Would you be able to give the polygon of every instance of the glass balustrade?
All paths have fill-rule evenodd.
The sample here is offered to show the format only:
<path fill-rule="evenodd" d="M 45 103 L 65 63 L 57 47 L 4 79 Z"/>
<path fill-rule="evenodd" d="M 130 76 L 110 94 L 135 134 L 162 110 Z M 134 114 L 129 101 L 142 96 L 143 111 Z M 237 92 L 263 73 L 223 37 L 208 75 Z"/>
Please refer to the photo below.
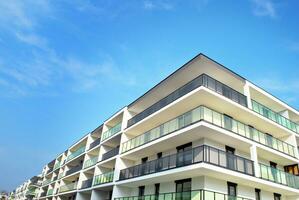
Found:
<path fill-rule="evenodd" d="M 101 141 L 103 141 L 111 137 L 117 133 L 121 131 L 121 122 L 119 123 L 113 127 L 106 131 L 102 134 Z"/>
<path fill-rule="evenodd" d="M 119 152 L 119 146 L 116 147 L 107 152 L 102 155 L 102 161 L 113 157 L 117 155 Z"/>
<path fill-rule="evenodd" d="M 186 84 L 173 92 L 167 96 L 157 102 L 128 120 L 128 124 L 127 126 L 129 127 L 138 122 L 157 111 L 171 103 L 190 92 L 200 87 L 201 86 L 203 86 L 216 92 L 221 95 L 226 97 L 237 103 L 246 107 L 247 107 L 247 100 L 246 96 L 239 92 L 220 82 L 205 74 L 202 74 L 196 78 Z"/>
<path fill-rule="evenodd" d="M 92 166 L 96 164 L 98 160 L 98 156 L 96 156 L 94 157 L 89 159 L 84 162 L 84 168 L 83 166 L 84 169 Z"/>
<path fill-rule="evenodd" d="M 123 153 L 157 139 L 189 125 L 191 125 L 202 120 L 223 128 L 237 134 L 261 144 L 294 157 L 295 157 L 295 148 L 291 145 L 276 138 L 262 132 L 254 128 L 239 121 L 233 119 L 226 115 L 220 113 L 204 106 L 200 106 L 179 116 L 165 123 L 123 143 L 122 144 L 121 152 Z"/>
<path fill-rule="evenodd" d="M 252 102 L 252 110 L 275 122 L 294 132 L 299 133 L 299 124 L 296 123 L 286 118 L 267 107 L 257 102 L 258 101 L 251 100 Z"/>
<path fill-rule="evenodd" d="M 299 189 L 299 177 L 294 175 L 280 170 L 263 164 L 260 164 L 260 170 L 261 178 L 264 179 L 277 183 L 281 184 L 286 185 L 293 188 Z"/>
<path fill-rule="evenodd" d="M 115 200 L 253 200 L 247 198 L 236 196 L 230 196 L 226 194 L 218 192 L 206 190 L 191 190 L 193 191 L 177 192 L 163 193 L 140 196 L 136 196 L 122 197 L 115 198 Z"/>
<path fill-rule="evenodd" d="M 94 142 L 93 142 L 90 144 L 89 149 L 91 149 L 100 144 L 101 140 L 101 138 L 96 139 Z"/>
<path fill-rule="evenodd" d="M 92 186 L 93 178 L 89 178 L 91 179 L 88 179 L 84 181 L 82 181 L 81 189 L 83 189 L 88 188 Z"/>
<path fill-rule="evenodd" d="M 77 188 L 77 183 L 79 182 L 74 182 L 76 183 L 72 183 L 65 185 L 61 186 L 59 190 L 60 193 L 69 191 L 74 190 L 78 189 Z"/>
<path fill-rule="evenodd" d="M 60 167 L 60 161 L 58 161 L 54 166 L 54 171 Z"/>
<path fill-rule="evenodd" d="M 111 182 L 113 181 L 114 171 L 112 171 L 110 172 L 98 175 L 94 177 L 93 186 L 102 184 Z"/>
<path fill-rule="evenodd" d="M 48 196 L 53 194 L 53 189 L 49 189 L 47 193 L 47 197 Z"/>
<path fill-rule="evenodd" d="M 50 183 L 51 181 L 51 179 L 48 179 L 44 181 L 42 185 L 46 185 Z"/>
<path fill-rule="evenodd" d="M 67 158 L 67 162 L 68 161 L 80 155 L 85 152 L 85 146 L 83 146 L 81 147 L 75 151 L 70 154 Z"/>
<path fill-rule="evenodd" d="M 179 153 L 171 155 L 154 160 L 138 165 L 127 168 L 120 171 L 120 180 L 128 179 L 159 172 L 193 164 L 199 163 L 203 162 L 208 163 L 222 167 L 249 175 L 254 176 L 254 170 L 253 161 L 236 155 L 231 154 L 216 148 L 205 145 L 201 145 L 203 146 L 196 147 L 191 150 L 186 151 Z"/>

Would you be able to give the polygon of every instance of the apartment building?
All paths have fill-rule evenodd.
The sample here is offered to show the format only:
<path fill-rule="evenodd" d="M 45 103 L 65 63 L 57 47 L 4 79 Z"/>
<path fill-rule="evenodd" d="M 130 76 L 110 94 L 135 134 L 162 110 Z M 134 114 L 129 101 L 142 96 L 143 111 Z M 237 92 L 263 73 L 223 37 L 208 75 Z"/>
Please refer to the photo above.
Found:
<path fill-rule="evenodd" d="M 31 200 L 37 197 L 38 196 L 40 187 L 42 183 L 42 178 L 39 174 L 39 176 L 35 176 L 30 179 L 26 181 L 21 185 L 15 189 L 15 191 L 10 193 L 9 198 L 10 199 L 27 200 Z"/>
<path fill-rule="evenodd" d="M 254 84 L 203 54 L 199 54 L 133 102 L 120 110 L 93 131 L 83 137 L 47 164 L 42 171 L 42 184 L 35 199 L 44 200 L 202 200 L 228 200 L 232 199 L 245 200 L 292 200 L 299 199 L 298 156 L 297 144 L 299 139 L 299 112 Z"/>

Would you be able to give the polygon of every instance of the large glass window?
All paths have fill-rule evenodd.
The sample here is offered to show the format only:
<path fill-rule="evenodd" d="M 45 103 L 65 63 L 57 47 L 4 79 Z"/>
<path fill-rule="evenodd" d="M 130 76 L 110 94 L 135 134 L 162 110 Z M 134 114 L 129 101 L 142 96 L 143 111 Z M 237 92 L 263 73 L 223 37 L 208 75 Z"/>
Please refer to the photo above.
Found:
<path fill-rule="evenodd" d="M 237 195 L 237 184 L 231 182 L 227 182 L 228 194 L 229 199 L 235 199 L 235 198 Z"/>
<path fill-rule="evenodd" d="M 176 200 L 190 200 L 191 198 L 191 179 L 186 179 L 182 180 L 178 180 L 174 182 L 176 182 Z"/>
<path fill-rule="evenodd" d="M 177 166 L 181 166 L 189 164 L 193 163 L 192 162 L 192 143 L 190 143 L 177 147 Z"/>

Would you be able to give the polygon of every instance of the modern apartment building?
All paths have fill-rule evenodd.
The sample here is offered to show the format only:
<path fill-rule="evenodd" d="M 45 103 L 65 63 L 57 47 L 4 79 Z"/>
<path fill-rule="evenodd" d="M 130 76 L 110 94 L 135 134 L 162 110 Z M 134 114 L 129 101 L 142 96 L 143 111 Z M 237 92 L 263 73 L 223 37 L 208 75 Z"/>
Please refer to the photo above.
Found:
<path fill-rule="evenodd" d="M 245 200 L 294 200 L 299 199 L 298 154 L 297 145 L 299 138 L 299 112 L 277 98 L 222 65 L 202 54 L 199 54 L 136 100 L 116 113 L 97 128 L 83 137 L 46 165 L 42 171 L 42 184 L 35 199 L 44 200 L 202 200 L 228 200 L 232 199 Z"/>
<path fill-rule="evenodd" d="M 42 183 L 42 178 L 39 174 L 39 176 L 35 176 L 30 179 L 26 181 L 21 185 L 15 189 L 15 191 L 10 193 L 9 198 L 10 199 L 27 200 L 31 200 L 37 197 L 39 193 L 40 187 Z"/>

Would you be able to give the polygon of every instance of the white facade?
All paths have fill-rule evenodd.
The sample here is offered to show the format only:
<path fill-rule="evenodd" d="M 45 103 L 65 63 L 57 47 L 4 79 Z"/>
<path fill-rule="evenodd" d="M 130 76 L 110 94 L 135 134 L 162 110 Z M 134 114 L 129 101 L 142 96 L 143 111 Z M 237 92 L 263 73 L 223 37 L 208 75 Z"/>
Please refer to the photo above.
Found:
<path fill-rule="evenodd" d="M 44 167 L 42 171 L 42 184 L 39 188 L 35 198 L 49 200 L 106 200 L 110 199 L 121 200 L 188 200 L 223 200 L 237 197 L 244 200 L 251 199 L 274 200 L 285 199 L 299 199 L 298 155 L 297 144 L 299 137 L 299 112 L 260 88 L 216 62 L 201 53 L 135 101 L 116 113 L 95 130 L 82 138 Z M 26 195 L 22 195 L 24 185 L 16 189 L 15 199 L 26 199 Z"/>

